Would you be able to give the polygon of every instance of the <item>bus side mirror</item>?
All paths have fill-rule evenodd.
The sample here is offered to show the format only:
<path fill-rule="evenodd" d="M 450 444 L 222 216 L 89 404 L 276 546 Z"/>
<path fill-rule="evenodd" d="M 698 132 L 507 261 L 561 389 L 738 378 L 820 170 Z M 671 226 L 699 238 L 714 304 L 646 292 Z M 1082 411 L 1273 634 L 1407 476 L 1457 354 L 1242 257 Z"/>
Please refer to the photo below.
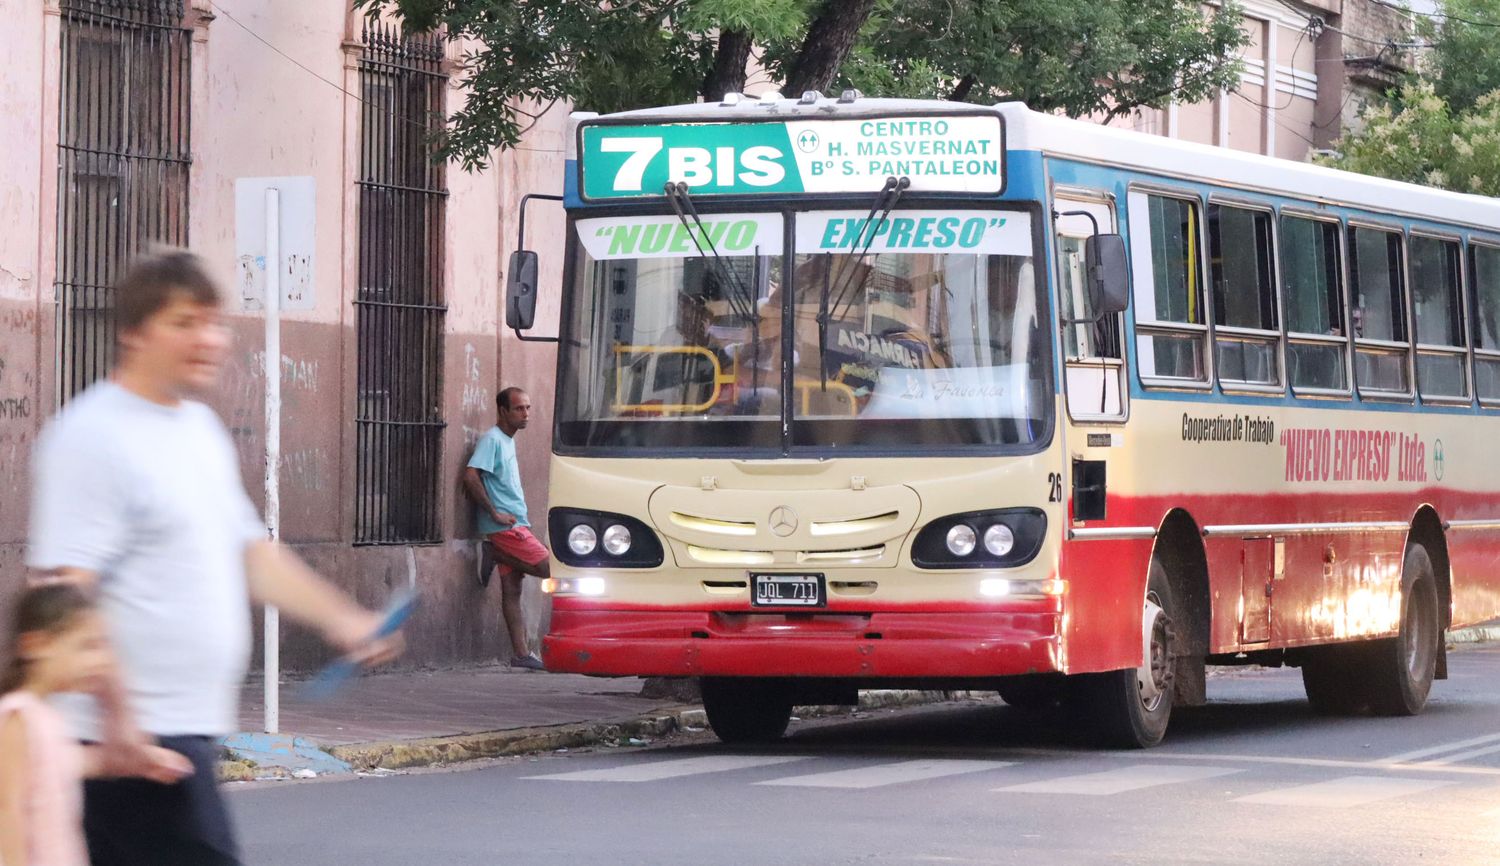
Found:
<path fill-rule="evenodd" d="M 1090 312 L 1099 318 L 1126 310 L 1129 302 L 1128 264 L 1124 240 L 1120 234 L 1096 234 L 1086 239 L 1084 249 Z"/>
<path fill-rule="evenodd" d="M 538 256 L 533 250 L 519 250 L 511 253 L 507 275 L 506 298 L 506 325 L 517 331 L 529 330 L 534 324 L 537 295 Z"/>

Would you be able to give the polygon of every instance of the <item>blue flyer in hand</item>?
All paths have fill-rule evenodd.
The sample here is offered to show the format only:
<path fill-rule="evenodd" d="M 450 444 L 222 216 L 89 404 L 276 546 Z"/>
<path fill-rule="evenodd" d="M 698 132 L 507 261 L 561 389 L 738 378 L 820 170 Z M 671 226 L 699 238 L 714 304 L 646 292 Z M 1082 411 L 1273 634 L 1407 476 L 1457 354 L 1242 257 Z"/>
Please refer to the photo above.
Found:
<path fill-rule="evenodd" d="M 302 690 L 302 697 L 309 700 L 319 701 L 328 699 L 338 692 L 346 681 L 359 671 L 359 664 L 346 658 L 341 658 L 322 669 Z M 385 615 L 371 639 L 376 640 L 388 637 L 400 629 L 416 607 L 418 596 L 415 590 L 409 588 L 396 591 L 387 605 Z"/>

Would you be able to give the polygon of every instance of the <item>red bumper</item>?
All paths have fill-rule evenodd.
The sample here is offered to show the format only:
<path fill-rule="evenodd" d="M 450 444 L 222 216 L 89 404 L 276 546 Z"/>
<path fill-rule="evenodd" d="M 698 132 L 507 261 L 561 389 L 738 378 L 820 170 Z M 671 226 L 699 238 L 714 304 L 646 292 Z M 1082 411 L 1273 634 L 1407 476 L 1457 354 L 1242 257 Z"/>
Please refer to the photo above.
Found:
<path fill-rule="evenodd" d="M 685 611 L 554 610 L 550 633 L 544 638 L 543 655 L 547 670 L 609 676 L 787 676 L 872 678 L 985 677 L 1061 670 L 1057 613 L 905 613 L 778 615 Z"/>

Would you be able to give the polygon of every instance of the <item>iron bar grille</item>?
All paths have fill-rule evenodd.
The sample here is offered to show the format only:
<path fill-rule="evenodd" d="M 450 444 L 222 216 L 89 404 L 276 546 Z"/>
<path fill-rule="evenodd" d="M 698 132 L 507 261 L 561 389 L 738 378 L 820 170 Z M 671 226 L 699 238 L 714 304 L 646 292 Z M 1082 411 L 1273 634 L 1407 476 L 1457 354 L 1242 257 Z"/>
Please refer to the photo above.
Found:
<path fill-rule="evenodd" d="M 61 4 L 61 68 L 56 299 L 59 402 L 67 400 L 107 372 L 114 352 L 113 288 L 132 256 L 154 241 L 182 246 L 188 242 L 188 204 L 190 153 L 190 31 L 183 28 L 182 0 L 64 0 Z"/>
<path fill-rule="evenodd" d="M 371 22 L 364 31 L 365 50 L 359 65 L 363 103 L 359 192 L 359 285 L 356 299 L 357 331 L 357 393 L 356 544 L 438 543 L 438 506 L 443 418 L 444 257 L 445 175 L 443 162 L 437 158 L 437 135 L 441 132 L 447 77 L 442 69 L 443 45 L 439 36 L 412 36 Z"/>

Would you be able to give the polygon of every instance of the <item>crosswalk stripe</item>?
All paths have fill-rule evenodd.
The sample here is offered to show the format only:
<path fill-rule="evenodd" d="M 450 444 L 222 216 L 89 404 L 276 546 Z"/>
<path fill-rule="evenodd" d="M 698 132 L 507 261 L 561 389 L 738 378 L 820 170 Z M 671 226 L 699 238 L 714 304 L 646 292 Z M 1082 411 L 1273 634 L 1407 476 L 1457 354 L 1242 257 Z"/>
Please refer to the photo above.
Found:
<path fill-rule="evenodd" d="M 1200 780 L 1242 772 L 1238 769 L 1217 767 L 1183 766 L 1161 764 L 1143 765 L 1145 764 L 1098 772 L 1027 783 L 995 789 L 1003 792 L 1071 794 L 1105 796 L 1155 786 Z"/>
<path fill-rule="evenodd" d="M 1256 764 L 1335 768 L 1368 771 L 1409 771 L 1461 775 L 1500 776 L 1500 767 L 1491 767 L 1456 765 L 1435 765 L 1424 763 L 1391 763 L 1388 759 L 1368 760 L 1348 760 L 1238 754 L 1169 752 L 1155 753 L 1115 753 L 1107 752 L 1100 756 L 1122 759 L 1137 760 L 1146 759 L 1172 761 L 1184 760 L 1189 761 L 1239 762 Z"/>
<path fill-rule="evenodd" d="M 646 762 L 604 769 L 583 770 L 557 774 L 522 777 L 537 780 L 599 782 L 645 782 L 687 776 L 746 769 L 805 760 L 805 756 L 702 756 L 692 758 Z"/>
<path fill-rule="evenodd" d="M 1452 784 L 1448 782 L 1366 776 L 1349 776 L 1322 782 L 1272 790 L 1237 798 L 1236 802 L 1277 805 L 1340 808 L 1359 806 L 1379 801 L 1418 793 Z"/>
<path fill-rule="evenodd" d="M 928 760 L 913 760 L 782 778 L 754 783 L 758 785 L 854 789 L 864 789 L 998 769 L 1013 766 L 1013 762 L 981 760 L 932 759 Z"/>
<path fill-rule="evenodd" d="M 1424 765 L 1429 766 L 1446 766 L 1459 761 L 1494 753 L 1500 752 L 1500 743 L 1455 753 L 1446 754 L 1440 759 L 1420 762 Z"/>
<path fill-rule="evenodd" d="M 1431 756 L 1462 749 L 1473 746 L 1500 741 L 1500 734 L 1492 734 L 1464 740 L 1440 744 L 1380 759 L 1377 763 L 1400 763 L 1413 761 Z"/>

